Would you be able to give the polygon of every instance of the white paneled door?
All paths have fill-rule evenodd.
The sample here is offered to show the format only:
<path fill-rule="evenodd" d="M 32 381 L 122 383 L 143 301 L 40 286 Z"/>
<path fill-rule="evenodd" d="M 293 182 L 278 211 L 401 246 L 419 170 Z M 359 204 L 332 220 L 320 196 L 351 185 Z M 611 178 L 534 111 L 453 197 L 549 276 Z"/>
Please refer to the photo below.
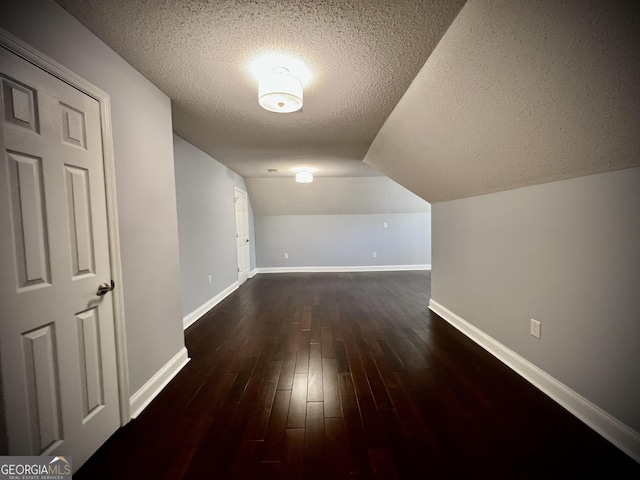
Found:
<path fill-rule="evenodd" d="M 120 426 L 111 276 L 106 207 L 100 109 L 97 101 L 0 46 L 0 261 L 0 348 L 3 391 L 10 455 L 71 455 L 76 469 Z M 101 283 L 103 295 L 98 295 Z"/>
<path fill-rule="evenodd" d="M 248 204 L 247 193 L 241 189 L 235 188 L 234 192 L 235 198 L 235 209 L 236 227 L 237 249 L 238 273 L 238 280 L 239 284 L 244 283 L 248 278 L 250 266 L 249 227 L 248 226 Z"/>

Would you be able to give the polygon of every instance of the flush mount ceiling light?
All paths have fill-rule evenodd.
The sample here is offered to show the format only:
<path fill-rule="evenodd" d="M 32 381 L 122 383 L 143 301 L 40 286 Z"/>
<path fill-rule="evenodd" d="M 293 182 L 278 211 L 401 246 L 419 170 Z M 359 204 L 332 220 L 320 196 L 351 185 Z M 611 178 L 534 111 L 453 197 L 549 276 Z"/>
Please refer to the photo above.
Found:
<path fill-rule="evenodd" d="M 301 167 L 292 169 L 296 174 L 296 183 L 309 183 L 313 182 L 313 173 L 317 171 L 317 169 L 308 167 Z"/>
<path fill-rule="evenodd" d="M 311 172 L 298 172 L 296 175 L 296 182 L 299 183 L 309 183 L 313 182 L 313 173 Z"/>
<path fill-rule="evenodd" d="M 284 67 L 276 67 L 267 75 L 265 75 L 259 79 L 259 104 L 265 109 L 272 112 L 283 113 L 291 113 L 301 109 L 303 102 L 303 91 L 301 81 L 296 77 L 290 74 L 289 70 Z"/>

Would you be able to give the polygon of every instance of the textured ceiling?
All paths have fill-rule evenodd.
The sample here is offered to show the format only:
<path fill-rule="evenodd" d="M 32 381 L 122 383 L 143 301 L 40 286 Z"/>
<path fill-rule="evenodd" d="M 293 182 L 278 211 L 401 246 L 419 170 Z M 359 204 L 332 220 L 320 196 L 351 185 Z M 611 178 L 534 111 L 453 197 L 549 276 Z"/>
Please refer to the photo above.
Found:
<path fill-rule="evenodd" d="M 380 131 L 364 160 L 407 188 L 432 203 L 627 168 L 640 165 L 640 3 L 636 0 L 563 0 L 470 0 L 464 7 Z"/>
<path fill-rule="evenodd" d="M 168 95 L 172 100 L 175 132 L 244 177 L 291 176 L 289 169 L 303 164 L 318 168 L 317 176 L 372 176 L 378 173 L 361 161 L 378 131 L 463 5 L 465 0 L 252 0 L 205 1 L 189 0 L 57 0 L 60 4 Z M 313 76 L 305 88 L 303 111 L 292 114 L 274 114 L 260 108 L 257 101 L 257 84 L 249 69 L 249 62 L 262 52 L 280 52 L 293 55 L 306 63 Z M 280 171 L 269 175 L 266 168 L 276 168 Z"/>

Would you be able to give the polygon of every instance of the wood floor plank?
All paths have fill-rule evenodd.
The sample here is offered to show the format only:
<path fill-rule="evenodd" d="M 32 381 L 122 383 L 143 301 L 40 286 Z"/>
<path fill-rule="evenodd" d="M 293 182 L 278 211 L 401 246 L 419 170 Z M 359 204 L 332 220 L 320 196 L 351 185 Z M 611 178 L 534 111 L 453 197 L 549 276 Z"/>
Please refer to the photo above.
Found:
<path fill-rule="evenodd" d="M 297 346 L 297 351 L 295 371 L 296 374 L 308 374 L 309 365 L 310 345 L 310 340 L 311 332 L 308 330 L 301 332 L 298 345 Z"/>
<path fill-rule="evenodd" d="M 307 401 L 312 402 L 323 402 L 323 374 L 322 351 L 321 343 L 312 343 L 310 346 L 308 381 L 307 396 Z"/>
<path fill-rule="evenodd" d="M 406 369 L 405 365 L 397 354 L 393 349 L 387 340 L 383 340 L 379 339 L 378 342 L 385 355 L 384 356 L 392 371 L 396 372 L 401 371 L 405 371 Z"/>
<path fill-rule="evenodd" d="M 293 387 L 291 391 L 291 399 L 287 423 L 287 428 L 305 428 L 305 423 L 307 403 L 307 384 L 308 374 L 294 374 Z"/>
<path fill-rule="evenodd" d="M 303 474 L 304 456 L 304 449 L 305 429 L 287 429 L 285 434 L 284 447 L 284 456 L 282 462 L 282 478 L 302 478 Z"/>
<path fill-rule="evenodd" d="M 245 432 L 245 440 L 264 440 L 266 429 L 270 418 L 277 387 L 277 383 L 282 365 L 282 361 L 271 361 L 271 366 L 266 374 L 265 378 L 261 379 L 261 391 L 252 408 L 251 416 L 248 422 Z"/>
<path fill-rule="evenodd" d="M 322 355 L 323 359 L 335 359 L 334 343 L 330 325 L 324 324 L 321 329 L 321 333 Z"/>
<path fill-rule="evenodd" d="M 171 451 L 170 457 L 165 458 L 168 468 L 157 477 L 162 480 L 172 480 L 184 478 L 189 467 L 192 458 L 196 450 L 192 448 L 178 448 Z M 109 477 L 113 479 L 117 477 Z M 98 476 L 93 478 L 99 478 Z"/>
<path fill-rule="evenodd" d="M 297 356 L 295 352 L 287 352 L 285 355 L 278 380 L 277 387 L 278 390 L 290 390 L 292 387 L 296 361 Z"/>
<path fill-rule="evenodd" d="M 244 440 L 241 445 L 236 456 L 230 472 L 230 478 L 240 480 L 252 478 L 258 478 L 260 469 L 260 460 L 264 444 L 262 441 L 250 440 Z"/>
<path fill-rule="evenodd" d="M 241 366 L 236 378 L 229 391 L 226 400 L 231 401 L 239 401 L 245 389 L 250 377 L 257 360 L 256 357 L 250 357 L 245 359 Z"/>
<path fill-rule="evenodd" d="M 346 478 L 347 474 L 350 470 L 349 463 L 348 446 L 344 426 L 343 419 L 338 417 L 327 418 L 325 412 L 325 425 L 324 429 L 325 437 L 325 470 L 326 478 L 335 479 Z"/>
<path fill-rule="evenodd" d="M 312 318 L 312 306 L 308 305 L 304 306 L 302 306 L 303 314 L 302 312 L 301 326 L 301 330 L 304 331 L 309 331 L 311 330 Z"/>
<path fill-rule="evenodd" d="M 74 480 L 115 479 L 298 478 L 525 478 L 529 480 L 553 478 L 640 478 L 639 465 L 426 307 L 430 297 L 430 272 L 367 272 L 359 273 L 301 273 L 255 276 L 186 330 L 186 345 L 192 360 L 136 419 L 116 432 L 74 476 Z"/>
<path fill-rule="evenodd" d="M 396 466 L 395 467 L 391 453 L 389 449 L 370 449 L 369 452 L 374 478 L 385 479 L 396 479 L 398 478 Z"/>
<path fill-rule="evenodd" d="M 163 445 L 172 448 L 194 448 L 198 447 L 209 430 L 213 421 L 213 417 L 206 411 L 198 416 L 180 416 L 165 426 Z"/>
<path fill-rule="evenodd" d="M 346 373 L 341 373 L 338 375 L 339 381 L 340 395 L 346 435 L 349 447 L 350 463 L 349 474 L 360 475 L 370 475 L 370 468 L 367 447 L 364 431 L 351 375 Z"/>
<path fill-rule="evenodd" d="M 226 464 L 219 464 L 212 456 L 212 452 L 218 452 L 221 447 L 225 444 L 228 434 L 231 429 L 233 417 L 239 402 L 225 401 L 218 412 L 208 431 L 203 438 L 193 456 L 186 474 L 184 478 L 203 478 L 204 475 L 213 468 L 225 470 L 229 466 Z"/>
<path fill-rule="evenodd" d="M 326 310 L 323 305 L 318 304 L 313 306 L 312 313 L 312 319 L 310 327 L 310 344 L 320 344 L 322 340 L 321 331 L 322 327 L 325 322 Z"/>
<path fill-rule="evenodd" d="M 375 357 L 374 362 L 376 367 L 382 380 L 383 385 L 388 389 L 395 388 L 399 388 L 399 383 L 396 375 L 392 370 L 386 357 Z"/>
<path fill-rule="evenodd" d="M 336 360 L 337 371 L 342 373 L 349 372 L 349 364 L 343 340 L 334 340 L 334 349 Z"/>
<path fill-rule="evenodd" d="M 348 356 L 349 363 L 349 367 L 356 395 L 371 395 L 371 391 L 362 362 L 361 357 L 357 354 Z"/>
<path fill-rule="evenodd" d="M 309 401 L 307 405 L 305 428 L 303 478 L 308 479 L 321 479 L 325 478 L 324 465 L 324 441 L 325 437 L 324 426 L 324 411 L 322 402 Z"/>
<path fill-rule="evenodd" d="M 192 399 L 181 416 L 190 417 L 199 416 L 205 410 L 208 414 L 213 415 L 222 404 L 235 380 L 237 375 L 232 372 L 224 372 L 220 376 L 212 377 L 213 381 L 207 381 Z"/>
<path fill-rule="evenodd" d="M 372 355 L 362 355 L 362 364 L 369 386 L 372 395 L 378 409 L 384 409 L 391 408 L 391 402 L 384 383 L 381 377 Z"/>
<path fill-rule="evenodd" d="M 324 412 L 325 418 L 342 416 L 342 411 L 340 403 L 340 399 L 338 381 L 337 363 L 334 358 L 322 359 L 323 369 L 323 390 Z"/>
<path fill-rule="evenodd" d="M 388 447 L 388 440 L 382 428 L 379 414 L 372 396 L 370 395 L 358 395 L 356 396 L 365 432 L 366 443 L 368 449 L 383 449 Z"/>
<path fill-rule="evenodd" d="M 289 412 L 291 394 L 291 390 L 277 390 L 275 396 L 267 429 L 265 434 L 263 455 L 261 461 L 280 461 L 283 456 L 283 448 L 287 426 L 287 420 Z"/>

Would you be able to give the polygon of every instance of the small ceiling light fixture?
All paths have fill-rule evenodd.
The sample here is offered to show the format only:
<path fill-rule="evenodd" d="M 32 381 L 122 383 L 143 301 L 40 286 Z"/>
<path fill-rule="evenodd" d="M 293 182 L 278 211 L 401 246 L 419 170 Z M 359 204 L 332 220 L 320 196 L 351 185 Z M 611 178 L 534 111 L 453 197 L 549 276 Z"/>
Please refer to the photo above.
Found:
<path fill-rule="evenodd" d="M 259 83 L 259 104 L 265 109 L 272 112 L 283 113 L 290 113 L 298 111 L 302 108 L 303 100 L 303 90 L 301 81 L 290 73 L 288 68 L 283 67 L 274 67 L 270 73 L 260 78 Z"/>
<path fill-rule="evenodd" d="M 311 172 L 298 172 L 296 175 L 296 182 L 299 183 L 309 183 L 313 182 L 313 173 Z"/>
<path fill-rule="evenodd" d="M 292 169 L 296 174 L 296 183 L 309 183 L 313 182 L 313 173 L 317 171 L 317 169 L 308 167 L 300 167 Z"/>

